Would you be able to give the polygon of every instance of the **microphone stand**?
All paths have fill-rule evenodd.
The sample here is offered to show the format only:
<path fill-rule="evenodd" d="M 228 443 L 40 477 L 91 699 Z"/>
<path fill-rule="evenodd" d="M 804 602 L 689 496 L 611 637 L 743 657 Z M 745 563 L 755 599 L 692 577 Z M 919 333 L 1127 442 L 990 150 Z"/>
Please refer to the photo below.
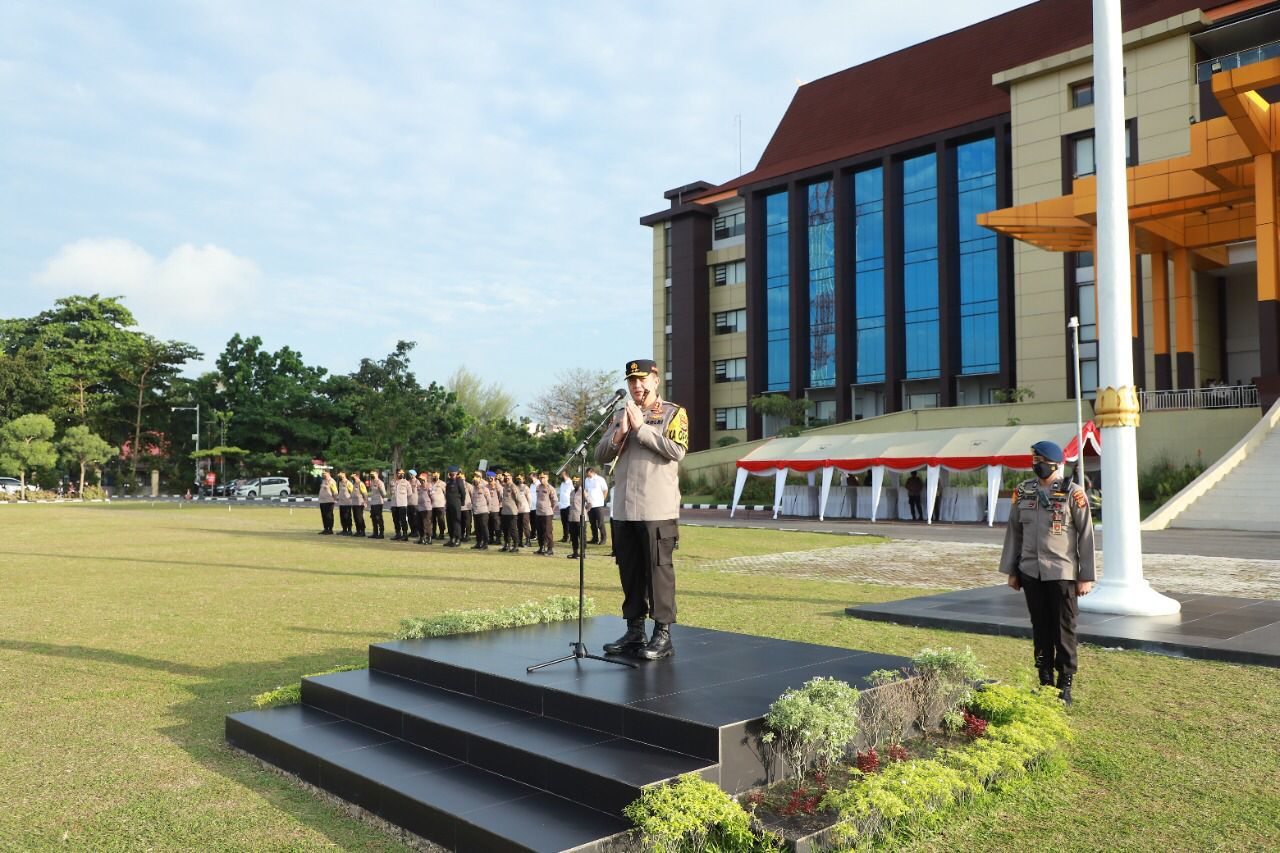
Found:
<path fill-rule="evenodd" d="M 614 410 L 621 397 L 616 395 L 614 400 L 608 405 L 605 416 L 568 456 L 558 470 L 557 475 L 564 471 L 577 458 L 579 462 L 581 496 L 579 512 L 579 529 L 574 544 L 579 552 L 579 597 L 577 641 L 570 643 L 571 653 L 558 658 L 527 667 L 527 673 L 572 660 L 591 659 L 636 669 L 637 663 L 589 653 L 583 641 L 583 632 L 585 589 L 585 575 L 586 473 L 587 447 L 606 424 L 612 419 Z"/>

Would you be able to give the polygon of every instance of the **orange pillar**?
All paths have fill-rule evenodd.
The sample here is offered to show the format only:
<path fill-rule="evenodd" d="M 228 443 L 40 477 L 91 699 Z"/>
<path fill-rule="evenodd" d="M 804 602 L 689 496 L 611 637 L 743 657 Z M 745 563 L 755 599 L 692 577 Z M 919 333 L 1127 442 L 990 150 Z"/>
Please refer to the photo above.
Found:
<path fill-rule="evenodd" d="M 1153 298 L 1153 341 L 1155 384 L 1156 390 L 1167 390 L 1172 388 L 1172 369 L 1169 343 L 1169 298 L 1167 256 L 1165 252 L 1156 252 L 1151 255 Z"/>
<path fill-rule="evenodd" d="M 1257 297 L 1260 361 L 1259 390 L 1264 411 L 1280 394 L 1280 217 L 1277 212 L 1280 202 L 1280 155 L 1269 153 L 1255 157 L 1255 211 L 1257 258 Z"/>
<path fill-rule="evenodd" d="M 1195 388 L 1192 286 L 1192 274 L 1189 249 L 1179 247 L 1173 251 L 1174 275 L 1174 291 L 1175 335 L 1177 388 Z"/>

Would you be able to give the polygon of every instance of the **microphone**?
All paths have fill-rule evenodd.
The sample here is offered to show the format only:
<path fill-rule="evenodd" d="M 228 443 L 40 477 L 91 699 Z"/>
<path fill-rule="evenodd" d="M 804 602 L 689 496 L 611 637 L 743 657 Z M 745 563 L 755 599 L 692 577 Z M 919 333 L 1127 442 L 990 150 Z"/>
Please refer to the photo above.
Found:
<path fill-rule="evenodd" d="M 625 389 L 620 388 L 615 391 L 613 395 L 606 403 L 599 407 L 598 414 L 603 415 L 609 411 L 621 400 L 625 397 L 627 393 Z"/>

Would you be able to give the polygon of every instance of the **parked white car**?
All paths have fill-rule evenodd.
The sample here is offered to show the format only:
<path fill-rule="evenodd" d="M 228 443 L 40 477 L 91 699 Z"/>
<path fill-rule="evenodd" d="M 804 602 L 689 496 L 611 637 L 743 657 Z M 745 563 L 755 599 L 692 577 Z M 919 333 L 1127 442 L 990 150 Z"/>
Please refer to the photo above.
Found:
<path fill-rule="evenodd" d="M 263 477 L 251 479 L 238 486 L 234 491 L 235 495 L 241 497 L 285 497 L 291 493 L 288 479 L 284 477 Z"/>
<path fill-rule="evenodd" d="M 20 479 L 9 477 L 0 477 L 0 491 L 11 494 L 20 494 L 22 490 L 22 485 Z"/>

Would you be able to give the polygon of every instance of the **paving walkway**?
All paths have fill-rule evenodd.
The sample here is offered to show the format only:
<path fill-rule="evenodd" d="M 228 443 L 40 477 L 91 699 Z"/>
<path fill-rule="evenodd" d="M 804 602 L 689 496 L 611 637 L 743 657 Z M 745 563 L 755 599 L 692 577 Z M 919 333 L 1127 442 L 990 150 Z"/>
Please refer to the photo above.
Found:
<path fill-rule="evenodd" d="M 870 583 L 922 589 L 970 589 L 990 586 L 1002 580 L 997 570 L 1001 549 L 998 544 L 923 539 L 891 541 L 883 544 L 840 545 L 829 548 L 729 558 L 702 564 L 698 568 L 737 574 L 781 576 L 853 583 Z M 1144 556 L 1144 573 L 1148 580 L 1160 591 L 1194 594 L 1211 594 L 1280 601 L 1280 560 L 1149 553 Z M 1105 573 L 1105 554 L 1099 554 L 1099 563 Z"/>

